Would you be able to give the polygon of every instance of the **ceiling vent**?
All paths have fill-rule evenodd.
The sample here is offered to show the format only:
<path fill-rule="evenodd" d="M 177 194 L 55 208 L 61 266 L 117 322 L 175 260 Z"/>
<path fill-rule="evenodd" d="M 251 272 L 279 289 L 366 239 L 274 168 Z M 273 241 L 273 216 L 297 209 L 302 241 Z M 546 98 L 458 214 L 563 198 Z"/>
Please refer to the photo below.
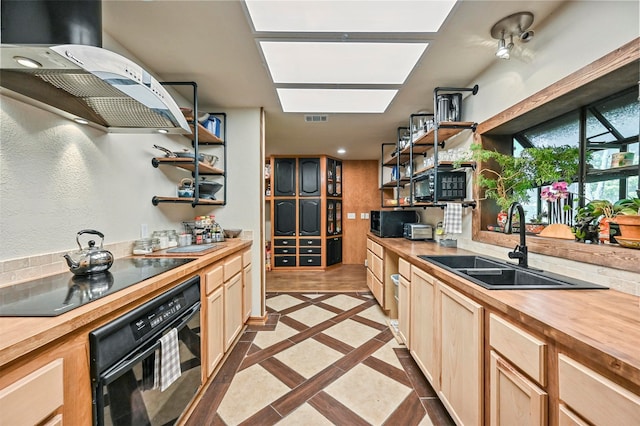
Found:
<path fill-rule="evenodd" d="M 305 122 L 327 122 L 328 120 L 328 116 L 326 115 L 305 115 Z"/>

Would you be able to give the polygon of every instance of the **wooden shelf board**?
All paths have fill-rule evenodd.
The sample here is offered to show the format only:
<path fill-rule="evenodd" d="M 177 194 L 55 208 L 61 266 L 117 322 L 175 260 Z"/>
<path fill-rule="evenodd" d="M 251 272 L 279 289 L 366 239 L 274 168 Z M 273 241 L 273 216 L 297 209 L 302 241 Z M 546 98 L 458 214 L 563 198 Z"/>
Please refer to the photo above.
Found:
<path fill-rule="evenodd" d="M 439 162 L 439 168 L 444 168 L 449 169 L 454 167 L 454 162 L 450 161 L 443 161 Z M 433 165 L 425 167 L 419 170 L 415 170 L 414 177 L 434 168 L 434 166 Z M 471 162 L 461 162 L 459 168 L 466 168 L 475 167 L 476 163 L 473 161 L 469 161 Z"/>
<path fill-rule="evenodd" d="M 224 141 L 210 132 L 203 126 L 198 122 L 198 140 L 199 144 L 210 144 L 223 145 Z M 194 135 L 194 127 L 193 123 L 189 123 L 192 133 L 185 135 L 183 135 L 193 141 Z"/>
<path fill-rule="evenodd" d="M 586 182 L 590 183 L 624 178 L 638 175 L 640 169 L 640 165 L 633 165 L 599 170 L 595 169 L 588 171 L 587 176 Z"/>
<path fill-rule="evenodd" d="M 472 122 L 440 122 L 438 130 L 438 140 L 441 142 L 452 137 L 466 129 L 470 129 L 475 124 Z M 431 129 L 430 131 L 414 142 L 414 153 L 416 150 L 415 146 L 425 146 L 423 145 L 433 146 L 435 141 L 435 129 Z M 454 128 L 441 127 L 443 126 L 456 126 Z"/>
<path fill-rule="evenodd" d="M 192 204 L 195 198 L 179 197 L 153 197 L 160 203 L 164 202 L 181 203 L 187 203 Z M 221 200 L 199 199 L 198 201 L 198 205 L 223 205 L 225 201 Z"/>
<path fill-rule="evenodd" d="M 392 156 L 392 157 L 385 159 L 384 163 L 382 163 L 386 166 L 395 166 L 397 163 L 397 159 L 396 161 L 397 156 Z M 400 155 L 400 164 L 406 163 L 409 159 L 409 155 L 408 150 L 405 154 L 404 150 Z"/>
<path fill-rule="evenodd" d="M 171 165 L 185 169 L 193 172 L 195 169 L 194 164 L 192 158 L 156 157 L 155 160 L 160 164 Z M 214 167 L 202 162 L 199 162 L 199 172 L 203 174 L 220 175 L 224 175 L 224 170 Z"/>

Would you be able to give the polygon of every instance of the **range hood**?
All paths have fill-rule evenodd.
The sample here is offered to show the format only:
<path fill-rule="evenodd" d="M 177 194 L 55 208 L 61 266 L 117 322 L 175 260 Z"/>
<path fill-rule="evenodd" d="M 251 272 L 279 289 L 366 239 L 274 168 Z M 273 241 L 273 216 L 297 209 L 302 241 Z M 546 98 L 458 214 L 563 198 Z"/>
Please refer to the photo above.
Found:
<path fill-rule="evenodd" d="M 88 42 L 101 43 L 101 28 L 95 28 L 95 22 L 101 23 L 101 17 L 92 16 L 91 27 L 79 25 L 69 6 L 77 3 L 86 9 L 88 3 L 100 13 L 99 1 L 12 1 L 2 0 L 2 43 L 0 47 L 0 93 L 48 110 L 79 122 L 85 122 L 109 132 L 126 133 L 149 133 L 153 132 L 189 134 L 191 130 L 179 107 L 164 87 L 149 73 L 132 61 L 118 54 L 94 45 L 84 44 L 88 33 L 100 33 Z M 20 19 L 32 19 L 34 15 L 52 15 L 54 11 L 56 16 L 47 16 L 44 24 L 34 26 L 50 28 L 54 21 L 59 28 L 61 21 L 66 21 L 74 36 L 62 39 L 83 44 L 53 44 L 57 40 L 53 31 L 38 39 L 33 38 L 33 23 L 27 26 L 28 30 L 16 35 L 7 31 L 10 25 L 17 26 Z M 37 10 L 24 10 L 23 5 L 40 5 Z M 86 22 L 87 13 L 84 9 L 77 13 Z M 65 15 L 61 20 L 60 12 L 63 7 Z"/>

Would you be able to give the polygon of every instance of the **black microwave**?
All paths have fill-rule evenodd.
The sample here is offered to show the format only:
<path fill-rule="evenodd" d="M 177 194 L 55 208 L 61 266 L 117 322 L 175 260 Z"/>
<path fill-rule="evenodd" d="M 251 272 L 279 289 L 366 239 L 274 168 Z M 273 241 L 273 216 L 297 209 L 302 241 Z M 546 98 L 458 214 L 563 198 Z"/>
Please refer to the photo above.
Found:
<path fill-rule="evenodd" d="M 438 201 L 464 200 L 466 197 L 466 173 L 463 171 L 448 171 L 438 170 L 437 176 L 434 169 L 431 169 L 414 180 L 413 187 L 413 193 L 414 199 L 418 202 L 428 202 L 433 201 L 436 196 Z"/>
<path fill-rule="evenodd" d="M 370 232 L 380 237 L 403 237 L 404 223 L 414 223 L 418 221 L 418 215 L 416 211 L 410 210 L 378 210 L 370 212 Z"/>

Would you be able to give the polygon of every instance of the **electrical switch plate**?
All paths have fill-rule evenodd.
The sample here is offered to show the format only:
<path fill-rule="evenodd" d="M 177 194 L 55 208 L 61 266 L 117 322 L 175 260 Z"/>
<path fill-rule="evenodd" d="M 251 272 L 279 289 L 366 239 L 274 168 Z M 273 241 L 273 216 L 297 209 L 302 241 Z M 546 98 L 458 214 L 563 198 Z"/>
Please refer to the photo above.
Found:
<path fill-rule="evenodd" d="M 148 238 L 148 225 L 146 224 L 141 224 L 140 229 L 140 238 Z"/>
<path fill-rule="evenodd" d="M 354 213 L 347 213 L 347 219 L 356 219 L 356 214 Z"/>
<path fill-rule="evenodd" d="M 363 219 L 369 219 L 369 213 L 361 213 L 360 218 Z"/>

